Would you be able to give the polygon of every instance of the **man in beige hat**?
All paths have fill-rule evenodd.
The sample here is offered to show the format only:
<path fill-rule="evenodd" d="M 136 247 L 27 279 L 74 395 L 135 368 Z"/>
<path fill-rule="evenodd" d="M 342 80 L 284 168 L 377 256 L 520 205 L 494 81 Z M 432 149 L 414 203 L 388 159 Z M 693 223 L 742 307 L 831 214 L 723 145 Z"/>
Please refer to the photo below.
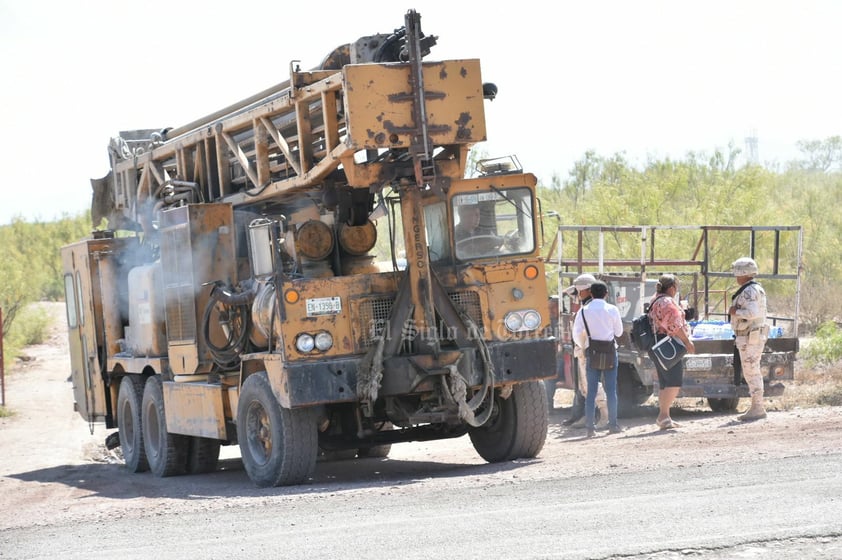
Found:
<path fill-rule="evenodd" d="M 585 398 L 587 390 L 586 358 L 584 352 L 588 342 L 586 336 L 581 340 L 574 340 L 574 357 L 577 364 L 576 370 L 577 386 L 571 417 L 564 424 L 579 427 L 585 427 Z M 567 294 L 579 298 L 579 310 L 593 299 L 590 291 L 591 285 L 597 280 L 593 275 L 585 273 L 578 276 L 570 287 L 565 290 Z M 601 381 L 597 387 L 596 406 L 599 413 L 599 427 L 607 425 L 608 417 L 607 398 Z M 575 318 L 575 314 L 571 323 Z"/>
<path fill-rule="evenodd" d="M 768 334 L 766 300 L 766 295 L 762 286 L 753 279 L 758 272 L 758 267 L 755 261 L 747 256 L 735 261 L 732 265 L 732 271 L 740 287 L 733 295 L 729 314 L 732 327 L 736 336 L 735 342 L 739 355 L 743 377 L 748 385 L 751 399 L 751 405 L 748 411 L 738 418 L 742 421 L 750 421 L 766 418 L 767 414 L 764 405 L 764 383 L 760 367 L 761 356 Z"/>

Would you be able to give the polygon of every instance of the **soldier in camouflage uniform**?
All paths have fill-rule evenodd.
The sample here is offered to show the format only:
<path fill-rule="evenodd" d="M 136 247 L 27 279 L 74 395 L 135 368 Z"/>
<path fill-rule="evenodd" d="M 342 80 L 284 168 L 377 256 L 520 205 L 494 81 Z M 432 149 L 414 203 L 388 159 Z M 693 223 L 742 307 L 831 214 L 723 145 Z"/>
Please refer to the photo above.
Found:
<path fill-rule="evenodd" d="M 738 418 L 742 421 L 750 421 L 765 418 L 767 414 L 764 405 L 764 382 L 760 367 L 761 355 L 768 336 L 768 327 L 766 323 L 766 295 L 762 286 L 754 280 L 759 268 L 754 260 L 746 256 L 735 261 L 732 265 L 732 270 L 740 287 L 732 297 L 732 304 L 729 310 L 731 325 L 736 336 L 736 343 L 741 363 L 743 376 L 748 386 L 751 398 L 751 406 L 746 413 Z"/>

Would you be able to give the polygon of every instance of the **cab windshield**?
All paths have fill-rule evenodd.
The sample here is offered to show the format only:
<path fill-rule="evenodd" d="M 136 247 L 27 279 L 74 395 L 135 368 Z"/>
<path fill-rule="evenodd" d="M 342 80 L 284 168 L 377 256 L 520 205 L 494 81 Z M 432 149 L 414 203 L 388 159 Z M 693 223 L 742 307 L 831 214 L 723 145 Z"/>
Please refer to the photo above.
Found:
<path fill-rule="evenodd" d="M 455 252 L 455 257 L 459 260 L 494 257 L 531 253 L 535 249 L 534 221 L 533 217 L 532 192 L 529 188 L 521 188 L 495 189 L 454 195 L 451 201 L 451 212 Z"/>

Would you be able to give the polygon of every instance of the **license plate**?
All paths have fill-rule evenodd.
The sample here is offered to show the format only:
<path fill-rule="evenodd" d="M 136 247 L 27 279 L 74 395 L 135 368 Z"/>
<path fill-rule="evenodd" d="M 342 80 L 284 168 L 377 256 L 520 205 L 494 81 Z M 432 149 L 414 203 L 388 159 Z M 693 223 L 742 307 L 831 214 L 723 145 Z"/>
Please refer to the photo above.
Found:
<path fill-rule="evenodd" d="M 306 300 L 306 308 L 307 316 L 313 316 L 333 314 L 337 314 L 341 312 L 341 299 L 338 297 L 328 297 L 326 298 L 314 298 Z"/>
<path fill-rule="evenodd" d="M 684 363 L 685 370 L 710 370 L 712 366 L 712 362 L 711 358 L 707 357 L 691 357 L 686 359 Z"/>

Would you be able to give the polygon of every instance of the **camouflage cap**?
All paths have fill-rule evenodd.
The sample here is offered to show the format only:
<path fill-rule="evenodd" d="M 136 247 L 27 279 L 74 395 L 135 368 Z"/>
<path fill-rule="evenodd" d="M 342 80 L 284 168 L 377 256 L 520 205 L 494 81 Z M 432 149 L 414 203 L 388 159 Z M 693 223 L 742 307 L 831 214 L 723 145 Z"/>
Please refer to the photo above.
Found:
<path fill-rule="evenodd" d="M 740 277 L 741 276 L 755 276 L 759 271 L 757 264 L 752 258 L 746 257 L 741 257 L 732 263 L 732 269 L 734 276 Z"/>

